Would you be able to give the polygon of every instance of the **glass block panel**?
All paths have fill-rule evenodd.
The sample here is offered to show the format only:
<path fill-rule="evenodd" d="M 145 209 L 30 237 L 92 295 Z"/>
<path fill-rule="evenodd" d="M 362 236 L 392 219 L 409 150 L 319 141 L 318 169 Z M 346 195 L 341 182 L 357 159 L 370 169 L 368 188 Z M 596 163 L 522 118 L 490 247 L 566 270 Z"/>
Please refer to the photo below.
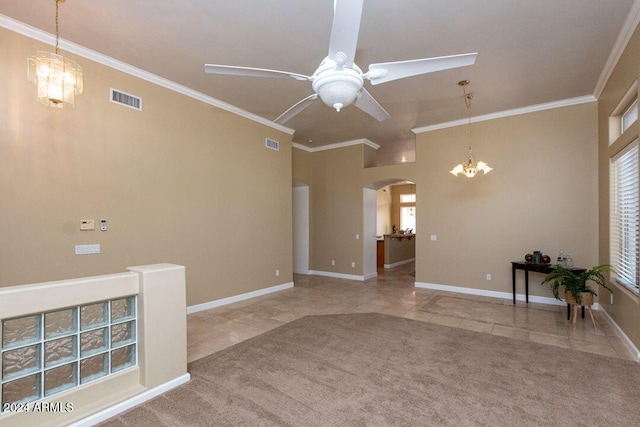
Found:
<path fill-rule="evenodd" d="M 119 320 L 133 317 L 135 314 L 135 298 L 133 297 L 124 298 L 111 301 L 111 321 L 115 322 Z"/>
<path fill-rule="evenodd" d="M 2 346 L 4 349 L 11 347 L 27 344 L 35 341 L 39 341 L 40 337 L 40 315 L 36 315 L 32 316 L 28 316 L 12 319 L 2 321 L 3 331 Z"/>
<path fill-rule="evenodd" d="M 77 354 L 76 345 L 76 336 L 74 335 L 45 342 L 44 346 L 45 354 L 45 368 L 48 367 L 58 365 L 69 361 L 75 359 Z"/>
<path fill-rule="evenodd" d="M 131 366 L 134 366 L 136 362 L 136 356 L 135 345 L 129 345 L 131 346 L 122 347 L 112 351 L 111 354 L 111 358 L 112 372 L 116 372 Z"/>
<path fill-rule="evenodd" d="M 44 395 L 47 396 L 69 389 L 77 385 L 76 363 L 72 363 L 45 371 Z"/>
<path fill-rule="evenodd" d="M 135 339 L 135 321 L 130 321 L 111 326 L 111 343 L 112 347 L 123 344 L 129 342 L 133 342 Z"/>
<path fill-rule="evenodd" d="M 2 355 L 2 377 L 3 381 L 33 372 L 40 369 L 40 344 L 36 344 L 5 351 Z"/>
<path fill-rule="evenodd" d="M 39 399 L 40 397 L 40 374 L 36 374 L 3 384 L 2 387 L 2 404 L 9 403 L 27 402 Z"/>
<path fill-rule="evenodd" d="M 80 368 L 80 374 L 81 378 L 80 382 L 83 384 L 101 377 L 107 375 L 108 371 L 107 357 L 107 353 L 103 353 L 95 356 L 90 357 L 81 361 Z"/>
<path fill-rule="evenodd" d="M 103 328 L 85 332 L 80 334 L 80 344 L 81 356 L 84 356 L 108 349 L 107 348 L 107 328 Z"/>
<path fill-rule="evenodd" d="M 93 304 L 81 307 L 81 329 L 84 330 L 93 327 L 99 326 L 105 324 L 107 321 L 107 302 L 100 302 L 102 303 Z"/>
<path fill-rule="evenodd" d="M 45 338 L 49 338 L 62 335 L 65 335 L 76 331 L 76 309 L 72 308 L 53 312 L 45 313 Z"/>

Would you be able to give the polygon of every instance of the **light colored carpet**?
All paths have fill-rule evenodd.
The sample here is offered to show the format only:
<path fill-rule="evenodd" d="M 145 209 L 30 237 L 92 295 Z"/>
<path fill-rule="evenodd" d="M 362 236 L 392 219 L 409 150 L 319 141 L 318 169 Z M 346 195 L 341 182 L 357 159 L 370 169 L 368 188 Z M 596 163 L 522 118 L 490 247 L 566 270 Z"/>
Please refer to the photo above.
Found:
<path fill-rule="evenodd" d="M 640 419 L 640 366 L 632 362 L 592 354 L 380 314 L 362 314 L 311 316 L 302 318 L 190 364 L 191 382 L 105 422 L 103 426 L 288 426 L 438 426 L 442 425 L 531 426 L 637 426 Z"/>

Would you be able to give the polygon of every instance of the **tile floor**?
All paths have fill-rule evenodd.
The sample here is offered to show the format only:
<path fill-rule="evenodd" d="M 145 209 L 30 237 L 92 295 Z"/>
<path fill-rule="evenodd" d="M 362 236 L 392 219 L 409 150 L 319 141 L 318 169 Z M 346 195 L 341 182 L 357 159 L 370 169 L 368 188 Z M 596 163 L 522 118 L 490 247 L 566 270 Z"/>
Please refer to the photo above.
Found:
<path fill-rule="evenodd" d="M 379 270 L 377 278 L 363 282 L 317 276 L 294 275 L 294 288 L 225 306 L 190 314 L 188 318 L 188 360 L 193 361 L 306 315 L 366 312 L 378 312 L 428 322 L 568 348 L 631 360 L 633 357 L 617 336 L 601 313 L 593 311 L 599 329 L 595 329 L 587 312 L 584 319 L 579 318 L 575 329 L 571 328 L 567 319 L 566 307 L 531 303 L 527 307 L 526 303 L 513 304 L 511 299 L 501 299 L 448 292 L 414 288 L 413 263 L 390 270 Z"/>

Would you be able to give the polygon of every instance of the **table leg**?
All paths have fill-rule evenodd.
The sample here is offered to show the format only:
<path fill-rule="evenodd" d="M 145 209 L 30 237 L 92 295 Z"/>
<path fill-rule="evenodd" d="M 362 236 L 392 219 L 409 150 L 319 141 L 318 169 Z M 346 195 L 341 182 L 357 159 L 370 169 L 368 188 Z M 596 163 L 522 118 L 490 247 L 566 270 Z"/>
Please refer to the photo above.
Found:
<path fill-rule="evenodd" d="M 567 320 L 570 320 L 571 308 L 571 304 L 567 304 Z"/>
<path fill-rule="evenodd" d="M 525 291 L 526 303 L 528 304 L 529 302 L 528 297 L 529 289 L 528 270 L 525 270 Z"/>
<path fill-rule="evenodd" d="M 582 306 L 581 312 L 581 316 L 584 320 L 585 314 L 585 306 Z"/>
<path fill-rule="evenodd" d="M 516 270 L 515 266 L 512 266 L 512 278 L 513 296 L 513 303 L 516 304 Z"/>

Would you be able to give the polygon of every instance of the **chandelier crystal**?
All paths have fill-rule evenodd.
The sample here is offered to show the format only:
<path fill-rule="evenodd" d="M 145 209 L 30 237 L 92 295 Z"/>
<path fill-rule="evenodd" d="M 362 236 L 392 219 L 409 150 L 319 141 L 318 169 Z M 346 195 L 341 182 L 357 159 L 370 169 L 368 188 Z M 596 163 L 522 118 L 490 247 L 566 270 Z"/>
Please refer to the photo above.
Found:
<path fill-rule="evenodd" d="M 55 20 L 56 28 L 56 32 L 55 53 L 44 51 L 38 51 L 28 59 L 28 79 L 37 85 L 37 100 L 46 105 L 57 108 L 62 108 L 65 102 L 73 106 L 74 104 L 75 95 L 80 95 L 83 91 L 83 73 L 82 68 L 74 61 L 59 55 L 59 32 L 58 5 L 65 0 L 55 0 L 56 4 L 56 16 Z"/>
<path fill-rule="evenodd" d="M 469 83 L 469 80 L 464 80 L 457 83 L 462 87 L 468 118 L 468 160 L 456 166 L 449 172 L 456 176 L 461 174 L 469 178 L 473 177 L 477 174 L 482 171 L 485 175 L 493 169 L 488 164 L 482 161 L 475 162 L 473 158 L 471 143 L 471 104 L 472 94 L 466 94 L 466 87 Z"/>

